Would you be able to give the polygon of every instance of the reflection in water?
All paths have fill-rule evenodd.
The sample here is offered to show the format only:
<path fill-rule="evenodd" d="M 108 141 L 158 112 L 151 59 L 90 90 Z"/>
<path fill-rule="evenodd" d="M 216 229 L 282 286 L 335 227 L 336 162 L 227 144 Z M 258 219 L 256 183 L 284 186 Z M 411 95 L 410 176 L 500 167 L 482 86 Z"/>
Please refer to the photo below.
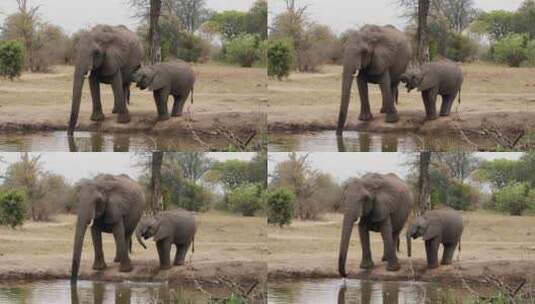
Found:
<path fill-rule="evenodd" d="M 88 132 L 76 132 L 74 137 L 68 136 L 66 132 L 62 131 L 55 132 L 27 133 L 0 133 L 0 151 L 10 152 L 21 151 L 59 151 L 82 152 L 117 152 L 140 151 L 152 151 L 157 149 L 164 151 L 197 151 L 202 150 L 202 147 L 188 135 L 164 134 L 148 134 L 140 132 L 136 133 L 110 133 Z M 227 148 L 227 143 L 225 139 L 212 137 L 213 138 L 202 138 L 209 143 L 211 148 L 221 150 Z"/>
<path fill-rule="evenodd" d="M 269 151 L 278 152 L 290 151 L 339 152 L 386 152 L 430 150 L 437 151 L 446 151 L 457 149 L 467 148 L 461 138 L 454 134 L 417 135 L 409 133 L 379 133 L 357 132 L 353 131 L 345 132 L 343 136 L 337 136 L 334 131 L 317 132 L 293 134 L 270 134 Z M 471 140 L 483 146 L 485 144 L 481 139 L 471 138 Z"/>
<path fill-rule="evenodd" d="M 160 303 L 162 304 L 175 303 L 207 303 L 208 301 L 205 295 L 195 289 L 188 289 L 177 287 L 171 287 L 164 283 L 138 282 L 130 282 L 118 283 L 87 281 L 78 281 L 78 284 L 71 285 L 69 281 L 50 281 L 47 282 L 21 283 L 17 285 L 0 286 L 0 303 L 29 304 L 47 304 L 51 303 L 64 304 L 70 303 L 75 304 L 83 304 L 87 303 L 102 304 Z M 228 291 L 209 289 L 209 292 L 218 296 L 227 295 Z"/>
<path fill-rule="evenodd" d="M 389 281 L 383 282 L 354 280 L 332 279 L 325 279 L 321 280 L 314 280 L 273 284 L 269 289 L 268 304 L 305 303 L 326 303 L 351 304 L 355 303 L 366 304 L 401 304 L 440 303 L 444 299 L 445 295 L 451 293 L 457 297 L 461 297 L 466 292 L 461 289 L 454 289 L 444 288 L 438 285 L 418 282 L 403 282 Z"/>

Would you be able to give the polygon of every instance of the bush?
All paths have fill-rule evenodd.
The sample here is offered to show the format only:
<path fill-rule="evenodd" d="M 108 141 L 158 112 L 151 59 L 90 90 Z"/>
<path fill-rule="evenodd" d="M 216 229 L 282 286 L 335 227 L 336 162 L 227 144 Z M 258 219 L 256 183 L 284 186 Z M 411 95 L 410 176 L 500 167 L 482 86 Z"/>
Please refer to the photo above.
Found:
<path fill-rule="evenodd" d="M 178 33 L 179 38 L 177 42 L 178 46 L 176 50 L 176 57 L 185 61 L 190 62 L 202 62 L 206 61 L 209 57 L 210 53 L 210 45 L 205 41 L 199 37 L 189 33 Z"/>
<path fill-rule="evenodd" d="M 267 205 L 267 212 L 268 224 L 277 224 L 281 227 L 285 225 L 289 225 L 293 217 L 293 213 L 295 197 L 293 193 L 286 189 L 280 188 L 273 191 L 268 192 L 266 201 Z"/>
<path fill-rule="evenodd" d="M 20 77 L 23 67 L 25 61 L 24 46 L 20 42 L 14 41 L 6 41 L 4 42 L 0 42 L 0 76 L 10 78 L 8 79 L 12 80 L 17 77 Z"/>
<path fill-rule="evenodd" d="M 225 57 L 228 62 L 232 63 L 236 63 L 243 67 L 251 67 L 259 58 L 259 40 L 257 36 L 249 34 L 245 34 L 237 37 L 229 41 L 224 44 Z"/>
<path fill-rule="evenodd" d="M 505 63 L 512 67 L 520 67 L 522 63 L 528 59 L 528 45 L 529 39 L 527 35 L 523 34 L 512 34 L 500 40 L 491 48 L 492 54 L 494 60 L 501 63 Z"/>
<path fill-rule="evenodd" d="M 268 69 L 268 76 L 277 77 L 278 80 L 282 80 L 283 77 L 288 77 L 293 63 L 293 55 L 294 51 L 290 42 L 286 40 L 277 40 L 270 43 L 267 51 Z"/>
<path fill-rule="evenodd" d="M 257 184 L 245 184 L 236 188 L 227 194 L 226 198 L 229 210 L 233 212 L 240 213 L 244 216 L 254 216 L 257 211 L 262 208 L 262 198 L 263 190 L 261 185 Z"/>
<path fill-rule="evenodd" d="M 451 34 L 449 38 L 449 42 L 446 51 L 446 57 L 450 59 L 455 61 L 466 62 L 472 61 L 477 56 L 479 48 L 478 49 L 478 44 L 468 37 L 461 34 Z"/>
<path fill-rule="evenodd" d="M 0 225 L 8 225 L 14 228 L 23 224 L 23 222 L 26 216 L 27 210 L 24 197 L 20 192 L 14 191 L 8 191 L 4 193 L 0 193 Z"/>
<path fill-rule="evenodd" d="M 173 205 L 191 211 L 204 211 L 208 210 L 213 201 L 213 194 L 202 186 L 190 181 L 184 179 L 180 176 L 171 171 L 164 171 L 162 174 L 162 179 L 161 184 L 164 207 L 167 209 L 168 206 Z"/>
<path fill-rule="evenodd" d="M 494 197 L 495 201 L 495 205 L 498 211 L 509 213 L 510 215 L 514 215 L 518 216 L 522 214 L 529 206 L 528 201 L 528 188 L 527 184 L 523 183 L 518 183 L 505 186 L 495 193 Z"/>

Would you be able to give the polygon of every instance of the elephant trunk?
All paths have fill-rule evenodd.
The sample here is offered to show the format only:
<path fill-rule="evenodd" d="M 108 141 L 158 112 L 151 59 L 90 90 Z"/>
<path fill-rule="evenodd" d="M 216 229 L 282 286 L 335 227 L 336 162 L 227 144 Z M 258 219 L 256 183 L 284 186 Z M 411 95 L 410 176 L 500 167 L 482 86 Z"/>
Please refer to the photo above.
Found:
<path fill-rule="evenodd" d="M 407 229 L 406 237 L 407 247 L 407 251 L 408 257 L 411 257 L 412 251 L 412 247 L 410 231 L 408 230 Z"/>
<path fill-rule="evenodd" d="M 141 229 L 138 228 L 136 231 L 136 237 L 141 246 L 145 249 L 147 249 L 146 245 L 143 240 L 141 234 Z"/>
<path fill-rule="evenodd" d="M 73 136 L 74 129 L 76 125 L 80 108 L 81 99 L 82 95 L 82 91 L 85 78 L 87 71 L 80 67 L 76 67 L 74 75 L 73 86 L 72 106 L 71 110 L 71 114 L 68 127 L 68 134 Z"/>
<path fill-rule="evenodd" d="M 339 273 L 342 277 L 346 277 L 347 275 L 345 267 L 346 267 L 346 262 L 348 249 L 353 226 L 355 219 L 351 215 L 345 214 L 344 216 L 342 230 L 342 234 L 341 238 L 339 255 L 338 268 Z"/>
<path fill-rule="evenodd" d="M 81 255 L 83 247 L 83 243 L 86 230 L 88 225 L 88 221 L 84 220 L 79 217 L 77 221 L 76 228 L 73 253 L 71 273 L 71 283 L 75 283 L 77 280 L 80 265 Z"/>
<path fill-rule="evenodd" d="M 341 101 L 336 134 L 338 135 L 342 135 L 344 126 L 347 118 L 348 109 L 350 100 L 351 90 L 352 86 L 353 76 L 356 70 L 356 66 L 354 64 L 350 64 L 344 63 L 342 83 Z"/>

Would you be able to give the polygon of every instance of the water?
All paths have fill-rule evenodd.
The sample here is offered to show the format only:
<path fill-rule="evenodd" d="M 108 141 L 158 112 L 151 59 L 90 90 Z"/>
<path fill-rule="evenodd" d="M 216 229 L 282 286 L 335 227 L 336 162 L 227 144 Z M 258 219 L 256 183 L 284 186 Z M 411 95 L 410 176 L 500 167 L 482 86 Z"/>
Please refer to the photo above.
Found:
<path fill-rule="evenodd" d="M 322 279 L 320 280 L 302 280 L 297 282 L 293 282 L 273 284 L 268 288 L 268 304 L 277 304 L 296 303 L 301 304 L 316 303 L 329 304 L 333 303 L 344 304 L 410 304 L 433 303 L 442 303 L 447 299 L 466 299 L 468 292 L 462 289 L 456 289 L 429 283 L 418 282 L 376 281 L 370 281 L 335 279 Z"/>
<path fill-rule="evenodd" d="M 446 151 L 462 149 L 473 149 L 461 139 L 459 135 L 453 134 L 418 135 L 410 133 L 375 133 L 348 131 L 344 132 L 343 137 L 336 136 L 335 131 L 323 131 L 319 132 L 315 132 L 283 134 L 270 133 L 269 142 L 269 152 L 299 151 L 330 152 L 410 152 L 426 150 L 437 151 Z M 478 138 L 469 139 L 481 146 L 490 145 Z"/>
<path fill-rule="evenodd" d="M 77 287 L 71 287 L 70 281 L 59 281 L 38 282 L 26 283 L 17 283 L 6 285 L 0 284 L 0 303 L 27 304 L 66 304 L 70 303 L 75 304 L 89 303 L 100 304 L 138 304 L 197 303 L 209 303 L 208 296 L 199 290 L 192 288 L 173 287 L 165 283 L 127 282 L 119 283 L 88 281 L 78 281 Z M 220 297 L 226 296 L 222 290 L 208 289 L 211 294 Z"/>
<path fill-rule="evenodd" d="M 169 151 L 198 151 L 203 150 L 203 147 L 189 135 L 157 134 L 159 135 L 140 133 L 131 134 L 129 133 L 114 134 L 93 132 L 76 132 L 74 137 L 69 137 L 65 131 L 57 131 L 53 132 L 27 133 L 0 133 L 0 151 L 6 152 L 27 151 L 55 151 L 59 152 L 63 151 L 78 152 L 117 152 L 140 151 L 152 151 L 156 150 Z M 224 139 L 211 137 L 213 138 L 203 138 L 209 145 L 211 150 L 222 150 L 228 147 L 228 143 Z"/>

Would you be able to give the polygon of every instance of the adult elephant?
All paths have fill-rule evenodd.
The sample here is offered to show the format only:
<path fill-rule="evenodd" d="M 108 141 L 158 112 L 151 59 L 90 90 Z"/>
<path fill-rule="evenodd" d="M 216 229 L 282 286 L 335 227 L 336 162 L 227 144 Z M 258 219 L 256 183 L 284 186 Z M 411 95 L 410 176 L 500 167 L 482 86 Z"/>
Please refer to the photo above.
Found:
<path fill-rule="evenodd" d="M 386 122 L 392 123 L 397 122 L 399 118 L 394 103 L 397 98 L 398 87 L 401 75 L 405 72 L 412 55 L 411 45 L 405 34 L 390 25 L 385 26 L 365 25 L 361 30 L 351 33 L 345 45 L 343 68 L 341 105 L 338 119 L 337 134 L 341 136 L 346 121 L 351 92 L 352 82 L 354 74 L 358 72 L 356 80 L 358 86 L 361 103 L 361 110 L 359 120 L 368 121 L 373 118 L 370 108 L 368 89 L 368 83 L 379 84 L 382 95 L 382 104 L 381 113 L 386 113 Z"/>
<path fill-rule="evenodd" d="M 140 67 L 143 55 L 143 47 L 136 34 L 123 26 L 116 26 L 98 25 L 89 31 L 82 34 L 76 48 L 75 68 L 73 84 L 72 109 L 68 129 L 68 133 L 72 135 L 77 122 L 79 112 L 84 81 L 88 73 L 93 107 L 91 121 L 101 121 L 105 118 L 102 109 L 100 91 L 100 83 L 111 84 L 114 96 L 114 102 L 113 113 L 118 113 L 117 122 L 122 123 L 130 122 L 130 118 L 126 104 L 129 97 L 130 87 L 132 80 L 132 74 Z"/>
<path fill-rule="evenodd" d="M 392 271 L 399 270 L 400 266 L 396 255 L 396 248 L 399 244 L 399 235 L 410 213 L 412 202 L 412 197 L 408 185 L 395 174 L 387 174 L 369 173 L 360 178 L 353 178 L 346 185 L 344 189 L 344 199 L 345 209 L 340 246 L 338 267 L 340 275 L 346 277 L 346 258 L 353 225 L 359 218 L 358 227 L 362 250 L 362 260 L 359 268 L 371 269 L 373 265 L 370 247 L 369 231 L 380 232 L 383 239 L 384 247 L 383 261 L 387 261 L 387 270 Z"/>
<path fill-rule="evenodd" d="M 106 268 L 103 251 L 101 234 L 104 232 L 113 234 L 116 245 L 116 251 L 115 262 L 120 262 L 120 272 L 131 272 L 132 267 L 128 252 L 131 245 L 131 237 L 141 217 L 145 202 L 143 191 L 141 186 L 126 175 L 115 175 L 101 174 L 90 180 L 83 180 L 77 188 L 77 220 L 73 251 L 71 275 L 71 281 L 75 282 L 78 275 L 84 237 L 87 227 L 90 226 L 92 239 L 95 253 L 93 269 L 102 270 Z"/>

